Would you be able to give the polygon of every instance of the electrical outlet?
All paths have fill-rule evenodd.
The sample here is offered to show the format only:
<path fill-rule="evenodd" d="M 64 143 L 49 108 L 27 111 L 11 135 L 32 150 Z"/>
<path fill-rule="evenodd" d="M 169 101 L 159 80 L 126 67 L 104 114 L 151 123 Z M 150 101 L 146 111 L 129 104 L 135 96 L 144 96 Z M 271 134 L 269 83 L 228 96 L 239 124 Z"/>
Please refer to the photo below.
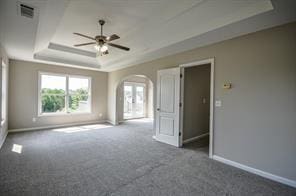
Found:
<path fill-rule="evenodd" d="M 36 122 L 36 118 L 34 116 L 32 119 L 32 122 Z"/>

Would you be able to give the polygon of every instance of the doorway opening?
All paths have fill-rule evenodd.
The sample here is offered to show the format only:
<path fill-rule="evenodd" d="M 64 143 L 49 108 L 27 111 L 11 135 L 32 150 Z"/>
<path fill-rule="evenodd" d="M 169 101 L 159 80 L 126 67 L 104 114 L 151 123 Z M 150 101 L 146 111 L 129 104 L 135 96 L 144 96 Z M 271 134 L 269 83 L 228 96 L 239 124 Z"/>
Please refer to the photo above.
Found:
<path fill-rule="evenodd" d="M 214 59 L 209 59 L 181 65 L 179 66 L 181 67 L 158 70 L 157 75 L 157 96 L 155 126 L 156 133 L 154 138 L 158 141 L 178 147 L 182 147 L 182 145 L 209 136 L 208 142 L 209 148 L 209 157 L 212 158 L 213 152 L 213 119 L 214 87 Z"/>
<path fill-rule="evenodd" d="M 213 109 L 214 75 L 214 64 L 213 59 L 207 60 L 181 65 L 181 101 L 182 105 L 180 113 L 180 128 L 182 135 L 181 137 L 182 145 L 187 144 L 194 142 L 197 147 L 205 147 L 209 152 L 209 157 L 212 158 L 213 150 L 212 148 L 213 144 Z"/>
<path fill-rule="evenodd" d="M 117 90 L 117 118 L 119 123 L 128 120 L 145 118 L 148 119 L 153 120 L 154 113 L 153 110 L 153 84 L 150 79 L 145 76 L 141 75 L 133 75 L 125 78 L 119 83 Z"/>

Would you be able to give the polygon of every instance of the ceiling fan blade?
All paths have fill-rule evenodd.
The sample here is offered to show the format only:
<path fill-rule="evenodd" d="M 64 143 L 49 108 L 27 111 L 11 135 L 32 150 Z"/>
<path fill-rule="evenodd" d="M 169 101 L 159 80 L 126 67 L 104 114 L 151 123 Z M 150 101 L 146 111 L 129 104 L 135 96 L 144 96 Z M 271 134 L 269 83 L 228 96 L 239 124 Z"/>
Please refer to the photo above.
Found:
<path fill-rule="evenodd" d="M 83 46 L 87 45 L 96 44 L 96 42 L 91 42 L 87 43 L 79 44 L 73 45 L 76 47 Z"/>
<path fill-rule="evenodd" d="M 90 39 L 95 40 L 95 38 L 85 35 L 78 33 L 73 33 L 73 34 L 84 37 Z"/>
<path fill-rule="evenodd" d="M 107 41 L 112 41 L 120 38 L 118 35 L 114 34 L 112 35 L 108 37 L 107 36 Z"/>
<path fill-rule="evenodd" d="M 106 43 L 109 45 L 113 47 L 117 48 L 128 51 L 130 50 L 130 48 L 116 44 L 110 43 Z"/>

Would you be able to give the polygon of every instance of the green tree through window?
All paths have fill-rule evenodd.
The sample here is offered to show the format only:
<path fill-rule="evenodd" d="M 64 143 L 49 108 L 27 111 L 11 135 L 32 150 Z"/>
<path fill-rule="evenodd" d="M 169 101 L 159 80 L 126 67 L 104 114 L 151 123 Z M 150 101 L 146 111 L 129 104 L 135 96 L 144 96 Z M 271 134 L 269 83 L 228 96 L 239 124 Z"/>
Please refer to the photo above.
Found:
<path fill-rule="evenodd" d="M 46 88 L 42 89 L 42 111 L 45 112 L 55 112 L 60 111 L 60 112 L 64 111 L 65 107 L 65 91 L 60 89 L 49 89 Z"/>

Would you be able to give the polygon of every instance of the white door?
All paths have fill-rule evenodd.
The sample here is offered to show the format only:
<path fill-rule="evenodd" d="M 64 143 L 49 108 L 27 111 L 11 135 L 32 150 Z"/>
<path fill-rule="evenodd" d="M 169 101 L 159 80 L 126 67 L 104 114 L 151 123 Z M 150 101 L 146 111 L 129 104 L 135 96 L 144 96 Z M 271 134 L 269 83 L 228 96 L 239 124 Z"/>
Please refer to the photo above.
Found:
<path fill-rule="evenodd" d="M 124 92 L 123 90 L 124 96 L 124 119 L 141 118 L 145 116 L 145 84 L 140 83 L 128 82 L 124 82 Z"/>
<path fill-rule="evenodd" d="M 181 145 L 179 131 L 179 113 L 180 91 L 180 68 L 174 68 L 168 69 L 158 71 L 157 80 L 157 102 L 156 125 L 156 140 L 172 145 L 179 147 Z"/>

